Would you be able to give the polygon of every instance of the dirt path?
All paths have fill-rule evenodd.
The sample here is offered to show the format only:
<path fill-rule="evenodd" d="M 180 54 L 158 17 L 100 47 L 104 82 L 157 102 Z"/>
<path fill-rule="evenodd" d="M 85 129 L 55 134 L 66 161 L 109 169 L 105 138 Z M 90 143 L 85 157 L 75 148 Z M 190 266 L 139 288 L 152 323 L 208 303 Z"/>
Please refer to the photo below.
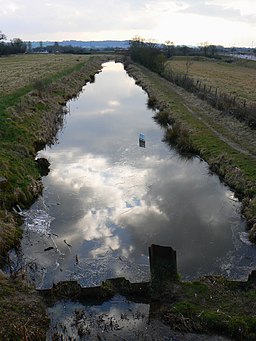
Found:
<path fill-rule="evenodd" d="M 252 158 L 256 159 L 256 153 L 254 152 L 252 152 L 247 149 L 241 147 L 241 145 L 235 142 L 230 138 L 227 137 L 227 135 L 225 136 L 211 126 L 211 124 L 206 121 L 202 115 L 198 114 L 198 110 L 197 112 L 193 110 L 187 105 L 184 102 L 184 105 L 191 114 L 195 116 L 205 124 L 218 138 L 227 144 L 232 148 L 241 153 L 252 157 Z M 237 133 L 242 130 L 239 129 L 237 130 Z"/>

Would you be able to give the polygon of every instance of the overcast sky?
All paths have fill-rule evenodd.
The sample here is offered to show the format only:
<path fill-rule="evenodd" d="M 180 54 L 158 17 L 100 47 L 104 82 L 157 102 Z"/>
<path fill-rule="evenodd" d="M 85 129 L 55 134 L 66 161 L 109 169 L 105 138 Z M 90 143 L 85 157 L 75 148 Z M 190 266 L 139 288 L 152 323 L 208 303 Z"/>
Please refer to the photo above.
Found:
<path fill-rule="evenodd" d="M 119 40 L 130 39 L 137 35 L 147 39 L 154 39 L 161 43 L 167 40 L 173 41 L 175 45 L 183 44 L 196 45 L 206 41 L 212 44 L 220 44 L 226 46 L 244 46 L 251 47 L 256 45 L 256 0 L 169 0 L 53 0 L 0 0 L 0 30 L 6 34 L 9 39 L 18 37 L 26 41 L 43 40 L 59 41 L 72 39 L 79 40 L 104 40 L 108 39 Z"/>

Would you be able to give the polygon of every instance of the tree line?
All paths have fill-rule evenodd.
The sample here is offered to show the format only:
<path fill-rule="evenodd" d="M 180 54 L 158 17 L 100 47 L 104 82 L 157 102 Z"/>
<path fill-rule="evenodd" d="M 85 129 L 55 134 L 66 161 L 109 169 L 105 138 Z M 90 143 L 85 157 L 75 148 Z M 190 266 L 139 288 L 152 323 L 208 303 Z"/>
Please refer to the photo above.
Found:
<path fill-rule="evenodd" d="M 143 65 L 153 71 L 161 74 L 162 73 L 164 68 L 164 64 L 166 60 L 166 57 L 163 52 L 155 42 L 151 41 L 147 42 L 143 40 L 143 39 L 139 37 L 135 37 L 131 42 L 130 40 L 130 47 L 129 52 L 130 56 L 134 61 Z"/>
<path fill-rule="evenodd" d="M 246 122 L 251 128 L 256 128 L 256 106 L 252 104 L 247 104 L 246 101 L 242 101 L 226 93 L 217 90 L 205 85 L 191 77 L 188 74 L 189 65 L 187 65 L 187 72 L 183 74 L 177 72 L 169 68 L 166 68 L 166 61 L 173 56 L 181 52 L 182 47 L 175 47 L 171 42 L 161 45 L 151 41 L 148 42 L 139 37 L 135 37 L 130 43 L 129 55 L 133 61 L 139 63 L 173 83 L 186 89 L 186 90 L 195 94 L 200 98 L 206 101 L 214 107 L 223 112 L 234 116 L 238 119 Z M 197 50 L 187 47 L 186 48 L 186 55 L 202 55 L 206 57 L 216 57 L 217 48 L 211 45 L 204 43 Z M 183 46 L 183 54 L 185 48 Z"/>
<path fill-rule="evenodd" d="M 6 42 L 7 38 L 5 34 L 1 31 L 0 32 L 0 55 L 7 55 L 12 54 L 25 53 L 27 49 L 27 44 L 24 42 L 19 38 L 15 38 L 10 41 L 11 42 Z"/>
<path fill-rule="evenodd" d="M 159 44 L 153 40 L 147 41 L 142 38 L 137 36 L 130 41 L 129 53 L 132 59 L 137 62 L 143 65 L 153 71 L 161 74 L 164 70 L 164 65 L 167 59 L 171 58 L 174 56 L 201 56 L 218 58 L 217 53 L 221 48 L 210 44 L 206 42 L 201 43 L 198 47 L 179 46 L 175 46 L 173 42 L 169 41 L 166 41 L 165 44 Z"/>
<path fill-rule="evenodd" d="M 55 53 L 74 54 L 87 54 L 91 52 L 90 50 L 83 47 L 75 46 L 67 45 L 69 46 L 63 46 L 56 42 L 52 45 L 43 46 L 43 42 L 41 42 L 40 41 L 39 46 L 32 48 L 30 41 L 28 44 L 28 48 L 27 52 L 32 53 Z"/>
<path fill-rule="evenodd" d="M 15 38 L 8 42 L 7 41 L 7 36 L 0 30 L 0 55 L 20 54 L 25 53 L 60 53 L 81 54 L 85 54 L 90 53 L 90 50 L 80 47 L 74 46 L 76 47 L 70 46 L 61 46 L 57 41 L 52 45 L 47 46 L 43 46 L 43 42 L 40 42 L 39 47 L 33 48 L 31 42 L 25 42 L 19 38 Z"/>
<path fill-rule="evenodd" d="M 0 56 L 3 55 L 17 54 L 26 53 L 52 53 L 75 54 L 88 54 L 92 53 L 91 49 L 83 47 L 78 46 L 66 45 L 64 46 L 58 43 L 60 42 L 55 42 L 46 46 L 44 45 L 42 41 L 39 42 L 39 46 L 33 47 L 33 45 L 30 41 L 26 42 L 19 38 L 15 38 L 8 42 L 7 43 L 7 38 L 5 34 L 0 30 Z M 105 52 L 113 52 L 113 48 L 107 47 L 103 49 L 104 53 Z M 93 49 L 93 51 L 98 51 L 99 53 L 102 49 Z"/>

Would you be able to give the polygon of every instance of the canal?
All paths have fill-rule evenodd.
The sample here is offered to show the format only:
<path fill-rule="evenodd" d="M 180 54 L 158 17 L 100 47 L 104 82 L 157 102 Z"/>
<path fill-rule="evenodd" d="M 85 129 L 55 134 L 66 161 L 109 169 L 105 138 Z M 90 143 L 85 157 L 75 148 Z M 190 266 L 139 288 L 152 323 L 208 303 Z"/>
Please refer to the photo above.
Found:
<path fill-rule="evenodd" d="M 249 243 L 245 229 L 245 222 L 240 213 L 240 204 L 236 199 L 232 191 L 220 181 L 218 177 L 210 172 L 207 164 L 197 157 L 185 158 L 162 141 L 164 133 L 161 128 L 153 119 L 155 112 L 147 107 L 147 95 L 125 71 L 121 63 L 109 62 L 104 64 L 102 72 L 96 76 L 95 82 L 86 85 L 76 98 L 68 102 L 63 126 L 56 139 L 56 143 L 41 151 L 37 156 L 47 158 L 50 163 L 50 173 L 43 178 L 44 191 L 42 195 L 29 210 L 23 212 L 24 220 L 24 234 L 21 245 L 20 256 L 27 269 L 31 281 L 39 288 L 50 288 L 52 284 L 62 280 L 77 280 L 83 286 L 99 286 L 104 279 L 123 276 L 134 283 L 150 279 L 148 253 L 148 247 L 153 243 L 172 247 L 177 251 L 178 269 L 182 279 L 190 280 L 206 274 L 222 274 L 233 279 L 246 279 L 249 273 L 254 267 L 256 256 L 255 248 Z M 145 149 L 139 146 L 139 134 L 145 135 Z"/>

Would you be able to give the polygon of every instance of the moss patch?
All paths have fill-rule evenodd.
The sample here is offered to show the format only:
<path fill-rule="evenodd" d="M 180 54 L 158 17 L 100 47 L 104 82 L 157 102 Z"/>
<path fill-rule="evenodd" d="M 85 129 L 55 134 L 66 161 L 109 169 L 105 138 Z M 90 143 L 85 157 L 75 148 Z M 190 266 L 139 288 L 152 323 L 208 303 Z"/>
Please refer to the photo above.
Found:
<path fill-rule="evenodd" d="M 255 292 L 255 288 L 241 284 L 240 282 L 231 282 L 222 277 L 212 276 L 207 276 L 195 282 L 180 283 L 179 287 L 178 294 L 170 299 L 172 291 L 171 286 L 166 288 L 159 298 L 162 303 L 156 314 L 160 314 L 161 318 L 175 330 L 184 331 L 194 331 L 202 333 L 207 331 L 209 333 L 213 332 L 221 335 L 225 335 L 237 340 L 254 340 L 256 337 L 256 322 L 255 311 L 256 307 Z"/>

